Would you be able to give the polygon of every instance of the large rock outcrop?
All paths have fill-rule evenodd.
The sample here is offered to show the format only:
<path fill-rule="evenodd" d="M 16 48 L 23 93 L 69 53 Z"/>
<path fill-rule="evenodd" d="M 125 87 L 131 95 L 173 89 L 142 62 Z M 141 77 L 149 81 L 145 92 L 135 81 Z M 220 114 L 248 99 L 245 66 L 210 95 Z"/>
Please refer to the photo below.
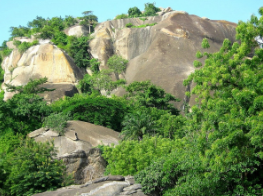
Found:
<path fill-rule="evenodd" d="M 38 142 L 54 141 L 54 145 L 57 150 L 57 158 L 63 160 L 66 165 L 68 174 L 74 174 L 75 184 L 82 184 L 99 177 L 103 176 L 104 171 L 106 166 L 106 162 L 101 156 L 100 150 L 94 147 L 101 145 L 110 145 L 112 144 L 117 145 L 119 140 L 119 133 L 107 128 L 89 123 L 80 121 L 68 121 L 67 126 L 65 129 L 65 135 L 61 136 L 56 132 L 45 128 L 42 128 L 28 134 L 28 137 L 33 138 Z"/>
<path fill-rule="evenodd" d="M 168 92 L 183 100 L 176 106 L 182 108 L 184 102 L 190 102 L 190 105 L 193 104 L 193 100 L 187 100 L 184 93 L 192 87 L 183 87 L 183 81 L 194 71 L 193 62 L 196 58 L 195 55 L 198 50 L 201 50 L 201 43 L 204 38 L 208 38 L 210 45 L 208 52 L 217 52 L 221 46 L 224 39 L 228 38 L 231 42 L 235 42 L 235 30 L 236 24 L 225 21 L 219 21 L 211 20 L 193 15 L 189 15 L 188 13 L 179 11 L 171 11 L 160 16 L 150 17 L 145 21 L 135 18 L 123 19 L 103 22 L 97 26 L 94 35 L 94 39 L 90 42 L 91 52 L 93 56 L 101 61 L 101 69 L 103 69 L 109 57 L 113 54 L 117 54 L 129 60 L 129 63 L 125 73 L 125 78 L 129 84 L 134 81 L 150 80 L 155 84 L 162 87 Z M 125 28 L 126 23 L 131 23 L 137 26 L 142 24 L 158 22 L 156 25 L 143 28 Z M 120 88 L 114 94 L 121 95 L 124 93 Z"/>
<path fill-rule="evenodd" d="M 122 176 L 104 176 L 106 177 L 99 178 L 82 185 L 73 185 L 66 187 L 61 188 L 55 191 L 46 192 L 37 194 L 33 195 L 35 196 L 121 196 L 125 195 L 134 196 L 146 196 L 142 191 L 142 185 L 138 184 L 131 183 L 130 179 L 125 178 Z"/>
<path fill-rule="evenodd" d="M 70 57 L 63 51 L 54 45 L 47 43 L 43 42 L 42 44 L 36 45 L 31 47 L 26 51 L 22 54 L 15 48 L 10 55 L 3 60 L 2 67 L 5 72 L 4 79 L 4 83 L 8 83 L 16 86 L 19 85 L 23 85 L 27 84 L 30 79 L 37 79 L 45 77 L 49 78 L 48 79 L 48 84 L 53 84 L 53 86 L 60 89 L 60 90 L 56 92 L 49 96 L 49 92 L 45 93 L 43 97 L 47 96 L 52 101 L 61 97 L 68 94 L 73 94 L 76 92 L 76 88 L 72 87 L 69 87 L 73 85 L 83 78 L 84 71 L 77 67 L 71 57 Z M 5 100 L 12 97 L 13 93 L 5 92 Z M 67 88 L 63 91 L 61 90 L 65 87 Z M 1 88 L 5 89 L 4 84 Z"/>
<path fill-rule="evenodd" d="M 88 28 L 82 25 L 76 24 L 78 25 L 75 25 L 64 30 L 65 34 L 69 35 L 70 36 L 75 36 L 77 37 L 86 36 L 90 33 L 89 32 Z"/>

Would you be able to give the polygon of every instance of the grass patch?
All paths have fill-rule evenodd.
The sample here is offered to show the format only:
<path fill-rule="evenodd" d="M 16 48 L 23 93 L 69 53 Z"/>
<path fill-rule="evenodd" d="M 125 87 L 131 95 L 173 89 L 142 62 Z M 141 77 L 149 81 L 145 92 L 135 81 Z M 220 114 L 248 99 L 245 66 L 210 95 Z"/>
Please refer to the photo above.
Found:
<path fill-rule="evenodd" d="M 127 26 L 125 27 L 132 28 L 144 28 L 148 26 L 153 26 L 157 24 L 157 23 L 146 24 L 137 26 L 134 26 L 130 23 L 129 23 L 125 25 Z"/>

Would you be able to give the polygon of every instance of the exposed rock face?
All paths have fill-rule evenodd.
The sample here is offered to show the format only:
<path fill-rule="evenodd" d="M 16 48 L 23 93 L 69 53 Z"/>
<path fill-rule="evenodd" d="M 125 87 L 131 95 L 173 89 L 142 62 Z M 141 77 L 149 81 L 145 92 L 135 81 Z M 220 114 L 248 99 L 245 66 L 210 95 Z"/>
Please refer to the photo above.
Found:
<path fill-rule="evenodd" d="M 58 100 L 58 99 L 66 96 L 71 97 L 76 93 L 78 93 L 78 91 L 76 87 L 73 83 L 55 83 L 57 84 L 51 83 L 47 83 L 42 86 L 49 89 L 55 89 L 54 91 L 46 92 L 45 92 L 39 95 L 42 97 L 49 103 L 52 103 L 54 101 Z"/>
<path fill-rule="evenodd" d="M 129 181 L 125 180 L 123 176 L 105 176 L 105 177 L 93 180 L 83 185 L 70 185 L 72 186 L 62 188 L 55 191 L 40 193 L 41 194 L 36 194 L 33 196 L 88 196 L 119 196 L 123 195 L 138 196 L 146 196 L 141 190 L 142 186 L 139 184 L 130 185 Z"/>
<path fill-rule="evenodd" d="M 31 47 L 26 51 L 22 54 L 16 49 L 7 57 L 3 60 L 2 67 L 5 72 L 4 79 L 4 83 L 9 83 L 13 85 L 23 85 L 27 84 L 30 79 L 37 79 L 47 77 L 50 84 L 54 84 L 53 86 L 59 89 L 57 92 L 51 92 L 51 94 L 48 92 L 44 94 L 44 98 L 46 96 L 50 99 L 60 98 L 59 96 L 63 96 L 67 94 L 65 91 L 70 91 L 71 94 L 77 91 L 73 87 L 69 90 L 69 86 L 74 84 L 83 77 L 83 72 L 76 66 L 71 58 L 65 53 L 54 45 L 48 43 L 46 44 L 42 44 Z M 6 92 L 5 95 L 5 100 L 12 97 L 14 94 Z M 57 93 L 58 91 L 62 91 L 63 87 L 67 87 L 66 88 L 63 93 Z M 3 84 L 2 89 L 6 88 Z M 54 98 L 55 94 L 57 96 Z"/>
<path fill-rule="evenodd" d="M 54 141 L 54 144 L 58 151 L 57 154 L 57 158 L 63 160 L 66 164 L 67 168 L 67 172 L 74 175 L 75 183 L 78 184 L 82 184 L 99 177 L 103 176 L 104 171 L 106 166 L 105 160 L 101 157 L 101 153 L 99 149 L 93 148 L 100 144 L 107 145 L 118 144 L 119 138 L 119 133 L 107 128 L 85 122 L 79 121 L 68 121 L 67 127 L 64 136 L 60 136 L 54 131 L 43 128 L 37 130 L 28 134 L 28 137 L 34 138 L 36 142 Z"/>
<path fill-rule="evenodd" d="M 75 25 L 75 26 L 70 27 L 64 30 L 65 33 L 70 36 L 74 36 L 78 37 L 85 36 L 89 34 L 89 32 L 88 28 L 84 27 L 86 26 L 79 25 Z"/>
<path fill-rule="evenodd" d="M 147 21 L 143 21 L 138 18 L 130 19 L 125 19 L 109 21 L 99 24 L 96 28 L 93 39 L 90 44 L 91 50 L 91 54 L 102 62 L 102 67 L 105 66 L 108 59 L 112 54 L 116 53 L 129 60 L 129 64 L 126 70 L 125 77 L 128 83 L 135 81 L 151 80 L 155 84 L 162 87 L 168 92 L 183 100 L 176 106 L 182 109 L 184 101 L 190 102 L 190 106 L 195 101 L 186 99 L 184 92 L 192 87 L 183 87 L 183 81 L 194 71 L 193 62 L 196 58 L 195 55 L 198 50 L 201 50 L 201 43 L 203 38 L 208 38 L 210 45 L 208 52 L 215 52 L 220 48 L 224 39 L 228 38 L 231 42 L 235 42 L 235 30 L 236 24 L 225 21 L 214 21 L 206 18 L 204 19 L 194 15 L 190 15 L 185 12 L 177 11 L 171 11 L 161 16 L 149 17 Z M 143 28 L 125 28 L 125 24 L 132 22 L 135 25 L 157 22 L 155 26 Z M 120 95 L 124 93 L 120 88 L 115 94 Z"/>
<path fill-rule="evenodd" d="M 33 42 L 36 38 L 36 37 L 32 35 L 31 38 L 23 37 L 17 37 L 13 39 L 16 40 L 17 40 L 21 42 Z M 50 39 L 44 39 L 46 40 L 42 39 L 38 39 L 39 44 L 43 44 L 52 43 Z M 13 43 L 13 41 L 8 41 L 6 44 L 8 48 L 12 49 L 16 49 L 16 47 Z"/>

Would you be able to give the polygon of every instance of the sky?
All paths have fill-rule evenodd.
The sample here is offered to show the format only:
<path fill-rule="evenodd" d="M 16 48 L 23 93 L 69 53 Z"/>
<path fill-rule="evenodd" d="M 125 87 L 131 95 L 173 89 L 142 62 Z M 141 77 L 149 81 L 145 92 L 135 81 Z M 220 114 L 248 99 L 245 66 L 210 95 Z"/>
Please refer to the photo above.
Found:
<path fill-rule="evenodd" d="M 258 10 L 263 4 L 263 0 L 154 0 L 152 1 L 148 0 L 142 1 L 144 0 L 0 0 L 0 45 L 4 40 L 8 40 L 10 36 L 10 26 L 16 27 L 20 25 L 26 26 L 28 22 L 36 18 L 37 15 L 45 18 L 49 17 L 50 18 L 57 16 L 65 17 L 67 15 L 75 17 L 82 16 L 82 12 L 87 11 L 93 11 L 93 14 L 97 16 L 100 23 L 109 19 L 114 19 L 115 16 L 122 13 L 127 13 L 129 8 L 135 6 L 144 11 L 144 4 L 150 2 L 150 3 L 155 2 L 156 7 L 164 7 L 162 8 L 170 7 L 174 10 L 185 11 L 191 14 L 202 17 L 206 17 L 212 20 L 225 20 L 237 23 L 240 20 L 247 21 L 253 13 L 258 16 Z"/>

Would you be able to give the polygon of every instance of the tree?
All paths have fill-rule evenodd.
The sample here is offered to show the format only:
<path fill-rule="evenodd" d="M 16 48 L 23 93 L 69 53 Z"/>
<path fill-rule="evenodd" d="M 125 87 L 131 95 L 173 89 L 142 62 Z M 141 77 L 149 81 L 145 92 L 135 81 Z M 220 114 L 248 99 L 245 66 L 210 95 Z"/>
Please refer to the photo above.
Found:
<path fill-rule="evenodd" d="M 110 94 L 110 90 L 111 91 L 115 89 L 119 86 L 125 85 L 126 81 L 122 79 L 121 80 L 113 81 L 112 78 L 113 70 L 109 69 L 104 69 L 102 70 L 96 74 L 93 74 L 90 80 L 91 85 L 92 85 L 94 90 L 98 89 L 101 93 L 102 89 L 103 91 L 104 89 L 107 94 Z"/>
<path fill-rule="evenodd" d="M 45 91 L 49 91 L 52 89 L 47 89 L 40 86 L 47 81 L 47 78 L 42 78 L 38 80 L 31 80 L 27 85 L 23 86 L 19 86 L 7 85 L 7 90 L 11 92 L 19 92 L 10 99 L 6 101 L 0 100 L 0 129 L 1 131 L 0 135 L 2 135 L 11 128 L 15 132 L 26 134 L 37 129 L 41 127 L 43 118 L 47 116 L 52 112 L 51 109 L 42 98 L 36 95 Z"/>
<path fill-rule="evenodd" d="M 172 139 L 177 138 L 175 139 L 180 139 L 184 137 L 185 135 L 184 127 L 186 120 L 186 119 L 184 116 L 180 115 L 172 115 L 169 113 L 165 113 L 167 114 L 163 114 L 157 122 L 158 130 L 158 134 L 162 135 L 164 137 Z"/>
<path fill-rule="evenodd" d="M 133 8 L 129 8 L 128 13 L 129 17 L 138 17 L 142 14 L 139 8 L 137 7 L 131 7 Z"/>
<path fill-rule="evenodd" d="M 70 40 L 69 55 L 73 58 L 75 63 L 78 67 L 82 67 L 85 68 L 89 66 L 91 64 L 89 63 L 90 57 L 88 52 L 87 52 L 89 48 L 89 43 L 87 42 L 91 39 L 88 37 L 82 36 L 78 38 L 74 37 L 73 36 Z"/>
<path fill-rule="evenodd" d="M 115 130 L 116 131 L 121 131 L 121 123 L 125 115 L 125 114 L 129 112 L 129 107 L 121 102 L 120 101 L 104 97 L 104 96 L 95 95 L 77 95 L 71 98 L 65 100 L 61 100 L 52 104 L 52 106 L 54 113 L 62 113 L 66 115 L 69 114 L 70 118 L 75 120 L 79 120 L 92 123 L 97 125 L 101 125 Z"/>
<path fill-rule="evenodd" d="M 42 17 L 37 16 L 36 19 L 35 19 L 27 24 L 29 28 L 33 28 L 37 29 L 37 32 L 47 24 L 47 20 Z"/>
<path fill-rule="evenodd" d="M 161 11 L 159 8 L 155 7 L 155 3 L 147 3 L 146 2 L 145 7 L 143 15 L 146 16 L 155 16 L 158 11 Z"/>
<path fill-rule="evenodd" d="M 76 24 L 77 22 L 77 21 L 74 17 L 70 16 L 66 16 L 64 20 L 65 26 L 66 28 L 67 26 L 67 28 L 72 26 Z"/>
<path fill-rule="evenodd" d="M 156 124 L 152 119 L 152 117 L 144 111 L 136 111 L 138 112 L 128 114 L 125 116 L 123 122 L 122 121 L 123 128 L 120 135 L 124 135 L 123 140 L 128 140 L 128 139 L 141 141 L 142 140 L 144 135 L 155 135 L 156 131 L 157 131 Z"/>
<path fill-rule="evenodd" d="M 158 109 L 167 110 L 171 112 L 171 113 L 175 115 L 179 114 L 179 110 L 174 107 L 170 102 L 173 101 L 181 101 L 170 94 L 165 92 L 164 89 L 160 88 L 153 84 L 149 81 L 145 81 L 139 82 L 136 81 L 132 83 L 125 87 L 125 91 L 126 89 L 127 93 L 125 96 L 126 98 L 131 100 L 138 106 L 155 107 Z"/>
<path fill-rule="evenodd" d="M 42 78 L 33 80 L 31 78 L 30 80 L 26 85 L 22 86 L 15 86 L 10 84 L 6 84 L 5 82 L 6 90 L 9 92 L 17 92 L 21 94 L 27 94 L 25 95 L 32 94 L 37 94 L 42 93 L 48 91 L 53 91 L 56 89 L 48 89 L 42 86 L 42 85 L 48 81 L 47 77 Z"/>
<path fill-rule="evenodd" d="M 5 190 L 10 192 L 8 194 L 20 196 L 25 195 L 31 195 L 35 193 L 43 192 L 49 190 L 54 190 L 62 186 L 68 184 L 64 184 L 66 176 L 65 171 L 65 166 L 61 160 L 54 159 L 55 154 L 56 155 L 55 151 L 54 144 L 44 143 L 37 143 L 31 139 L 26 139 L 19 147 L 15 149 L 13 153 L 9 154 L 5 160 L 4 167 L 6 169 L 10 168 L 9 173 L 4 184 Z"/>
<path fill-rule="evenodd" d="M 52 113 L 54 114 L 51 114 L 45 118 L 44 123 L 43 122 L 44 127 L 51 129 L 54 131 L 58 132 L 60 135 L 64 135 L 65 130 L 63 129 L 66 128 L 67 122 L 69 120 L 70 120 L 69 116 L 65 114 L 61 113 L 55 114 L 57 113 Z"/>
<path fill-rule="evenodd" d="M 118 81 L 119 77 L 119 74 L 124 73 L 124 72 L 126 69 L 128 62 L 129 61 L 125 59 L 120 56 L 115 54 L 115 55 L 112 56 L 108 59 L 107 64 L 108 65 L 110 69 L 112 69 L 115 74 L 115 75 Z"/>
<path fill-rule="evenodd" d="M 84 21 L 80 24 L 87 25 L 88 25 L 89 29 L 89 35 L 91 32 L 91 26 L 93 26 L 97 21 L 98 23 L 98 19 L 97 16 L 93 15 L 93 12 L 91 11 L 84 11 L 82 14 L 84 15 L 83 20 Z"/>

